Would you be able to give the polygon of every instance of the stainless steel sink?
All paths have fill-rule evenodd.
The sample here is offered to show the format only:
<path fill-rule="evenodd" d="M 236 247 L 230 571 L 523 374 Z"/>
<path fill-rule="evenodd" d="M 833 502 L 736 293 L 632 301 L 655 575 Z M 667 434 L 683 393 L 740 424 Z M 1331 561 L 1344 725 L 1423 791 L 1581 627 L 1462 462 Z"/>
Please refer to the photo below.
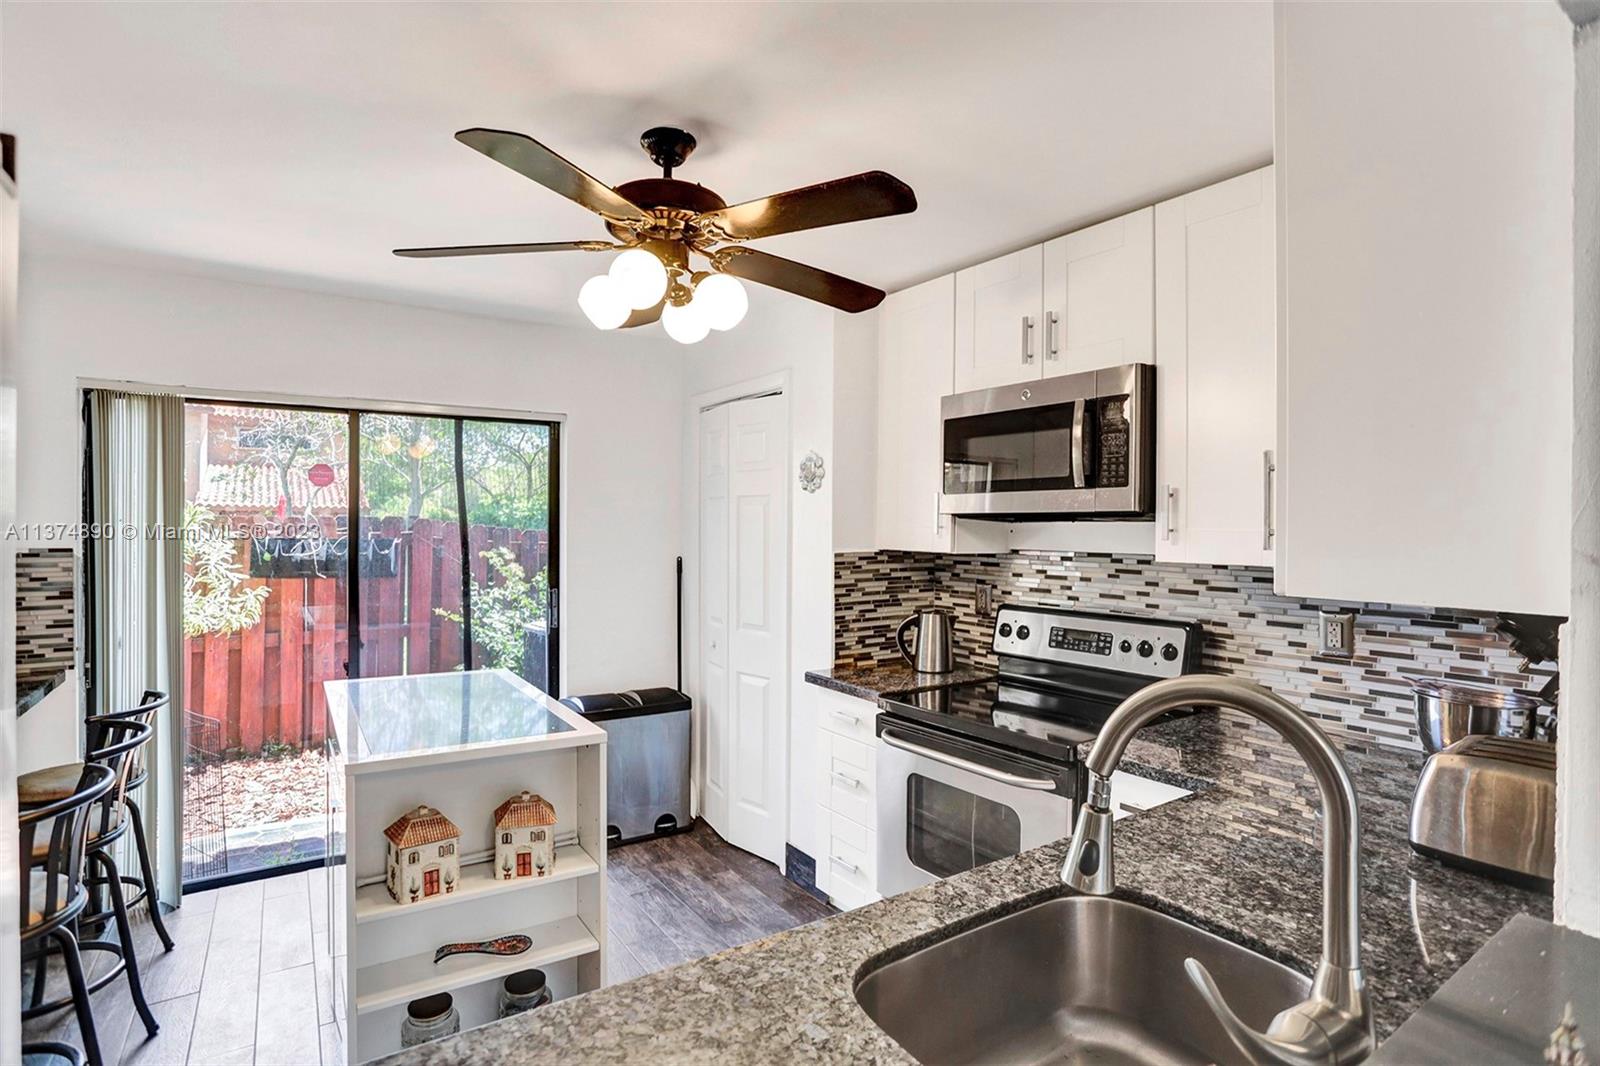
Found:
<path fill-rule="evenodd" d="M 1177 1064 L 1236 1063 L 1245 1061 L 1183 970 L 1189 956 L 1205 964 L 1236 1013 L 1249 1025 L 1264 1030 L 1277 1012 L 1305 1000 L 1311 981 L 1281 965 L 1182 922 L 1134 904 L 1106 897 L 1066 896 L 1002 917 L 873 970 L 858 982 L 854 995 L 868 1015 L 908 1052 L 927 1064 L 986 1063 Z"/>

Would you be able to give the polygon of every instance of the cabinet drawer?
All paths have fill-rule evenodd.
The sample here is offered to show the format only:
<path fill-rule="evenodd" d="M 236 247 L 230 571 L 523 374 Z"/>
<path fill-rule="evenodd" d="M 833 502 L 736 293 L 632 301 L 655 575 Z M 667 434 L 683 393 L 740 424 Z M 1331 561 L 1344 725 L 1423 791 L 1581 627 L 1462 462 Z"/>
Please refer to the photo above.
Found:
<path fill-rule="evenodd" d="M 822 778 L 819 795 L 823 796 L 823 806 L 865 826 L 871 826 L 875 819 L 875 752 L 871 746 L 834 733 L 824 731 L 819 734 Z"/>
<path fill-rule="evenodd" d="M 877 900 L 875 868 L 875 833 L 864 826 L 837 813 L 829 815 L 829 832 L 826 859 L 829 867 L 829 894 L 835 905 L 843 909 L 850 909 Z"/>
<path fill-rule="evenodd" d="M 819 725 L 828 731 L 870 746 L 874 741 L 874 731 L 877 708 L 875 703 L 829 690 L 818 688 L 816 694 Z"/>

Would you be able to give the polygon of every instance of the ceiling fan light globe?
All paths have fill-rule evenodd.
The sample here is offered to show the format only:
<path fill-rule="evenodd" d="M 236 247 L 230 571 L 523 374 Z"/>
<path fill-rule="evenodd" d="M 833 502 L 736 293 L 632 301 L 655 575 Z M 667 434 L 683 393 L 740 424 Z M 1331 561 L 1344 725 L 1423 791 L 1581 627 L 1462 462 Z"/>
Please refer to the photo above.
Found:
<path fill-rule="evenodd" d="M 621 295 L 614 281 L 607 275 L 597 275 L 585 282 L 577 296 L 580 309 L 595 327 L 604 330 L 617 329 L 628 319 L 631 309 Z"/>
<path fill-rule="evenodd" d="M 742 321 L 748 310 L 748 297 L 744 287 L 736 278 L 725 274 L 712 274 L 701 281 L 696 288 L 692 303 L 702 306 L 707 323 L 711 329 L 722 331 L 732 329 Z"/>
<path fill-rule="evenodd" d="M 642 310 L 653 307 L 665 295 L 669 280 L 665 267 L 655 255 L 641 247 L 623 251 L 612 263 L 607 273 L 623 299 L 631 310 Z"/>
<path fill-rule="evenodd" d="M 676 341 L 683 344 L 693 344 L 703 340 L 711 330 L 701 307 L 697 307 L 695 300 L 686 304 L 680 305 L 669 303 L 663 308 L 661 320 L 665 332 Z"/>

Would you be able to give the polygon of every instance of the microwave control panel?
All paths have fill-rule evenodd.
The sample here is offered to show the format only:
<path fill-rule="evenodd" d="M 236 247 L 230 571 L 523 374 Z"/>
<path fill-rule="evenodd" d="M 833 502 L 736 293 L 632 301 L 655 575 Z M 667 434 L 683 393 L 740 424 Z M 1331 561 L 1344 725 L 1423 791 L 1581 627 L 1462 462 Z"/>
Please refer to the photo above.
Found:
<path fill-rule="evenodd" d="M 1097 487 L 1127 487 L 1129 479 L 1130 427 L 1128 416 L 1130 396 L 1101 397 L 1097 400 L 1098 414 L 1097 418 L 1099 446 Z"/>

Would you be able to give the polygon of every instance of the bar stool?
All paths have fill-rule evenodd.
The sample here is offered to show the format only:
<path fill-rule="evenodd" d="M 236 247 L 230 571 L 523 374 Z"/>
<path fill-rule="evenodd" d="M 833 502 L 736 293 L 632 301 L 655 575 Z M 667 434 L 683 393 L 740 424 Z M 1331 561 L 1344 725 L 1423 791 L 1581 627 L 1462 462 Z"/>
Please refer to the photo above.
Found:
<path fill-rule="evenodd" d="M 88 891 L 83 882 L 86 842 L 92 806 L 113 790 L 117 776 L 110 767 L 94 763 L 83 766 L 78 779 L 65 797 L 24 811 L 19 814 L 21 901 L 20 942 L 24 960 L 33 959 L 36 973 L 43 973 L 51 941 L 63 958 L 82 1041 L 91 1066 L 101 1066 L 102 1061 L 79 946 L 71 925 L 87 904 Z M 42 843 L 35 840 L 43 826 L 47 837 Z M 44 862 L 35 862 L 32 857 L 42 849 Z M 38 1051 L 56 1050 L 45 1044 Z M 25 1009 L 23 1018 L 35 1016 Z"/>
<path fill-rule="evenodd" d="M 115 959 L 115 964 L 88 984 L 88 993 L 99 991 L 120 976 L 126 977 L 132 1000 L 150 1037 L 160 1030 L 145 998 L 138 968 L 137 951 L 122 890 L 123 881 L 111 850 L 131 823 L 123 816 L 126 787 L 134 753 L 154 736 L 153 725 L 117 715 L 87 717 L 87 763 L 111 770 L 114 786 L 90 806 L 86 846 L 88 865 L 101 871 L 98 875 L 84 871 L 84 886 L 109 891 L 111 915 L 76 915 L 81 927 L 101 924 L 109 917 L 115 920 L 117 939 L 87 939 L 79 935 L 76 951 L 105 951 Z M 37 1017 L 67 1007 L 68 1000 L 43 1001 L 50 946 L 42 946 L 35 968 L 31 999 L 23 1018 Z M 49 845 L 38 845 L 31 854 L 35 866 L 50 861 Z"/>
<path fill-rule="evenodd" d="M 140 870 L 140 876 L 122 875 L 122 883 L 136 890 L 125 901 L 130 910 L 142 903 L 146 905 L 154 929 L 166 952 L 173 951 L 174 943 L 165 926 L 155 891 L 155 883 L 141 810 L 132 793 L 145 783 L 148 777 L 144 748 L 140 745 L 132 754 L 126 783 L 122 790 L 122 803 L 131 822 Z M 63 796 L 75 781 L 83 763 L 70 763 L 38 770 L 18 777 L 19 804 L 45 802 Z M 104 714 L 90 720 L 110 721 L 127 720 L 153 725 L 155 714 L 170 704 L 167 693 L 146 689 L 137 706 L 129 710 Z M 96 905 L 85 920 L 98 927 L 111 917 Z"/>
<path fill-rule="evenodd" d="M 144 746 L 140 745 L 129 755 L 128 779 L 122 790 L 122 803 L 130 820 L 140 868 L 140 876 L 122 875 L 122 883 L 136 890 L 124 900 L 130 911 L 141 903 L 145 904 L 156 932 L 166 952 L 173 951 L 174 943 L 165 926 L 155 891 L 155 883 L 142 814 L 133 794 L 148 778 Z M 156 713 L 169 705 L 169 695 L 155 690 L 146 690 L 137 706 L 129 710 L 96 716 L 99 721 L 135 721 L 153 726 Z M 101 914 L 88 919 L 98 924 L 103 923 L 108 916 Z"/>

